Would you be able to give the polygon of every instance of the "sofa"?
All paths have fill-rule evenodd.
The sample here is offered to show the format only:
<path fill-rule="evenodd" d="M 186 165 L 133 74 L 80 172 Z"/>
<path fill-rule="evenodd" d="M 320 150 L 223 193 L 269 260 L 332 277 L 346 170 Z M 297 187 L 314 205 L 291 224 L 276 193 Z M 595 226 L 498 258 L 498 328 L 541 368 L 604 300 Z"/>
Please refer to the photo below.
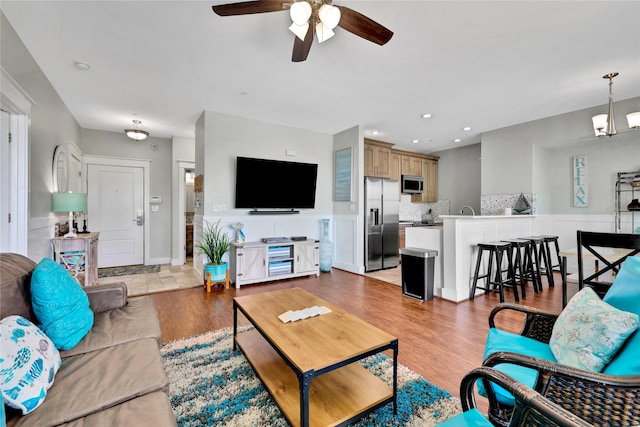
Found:
<path fill-rule="evenodd" d="M 86 293 L 93 316 L 93 324 L 87 334 L 72 349 L 59 351 L 61 363 L 45 398 L 35 410 L 24 415 L 18 410 L 4 406 L 7 426 L 75 426 L 118 426 L 129 425 L 176 426 L 176 420 L 167 396 L 169 385 L 159 349 L 161 334 L 157 312 L 151 297 L 128 298 L 125 284 L 111 284 L 82 288 Z M 37 264 L 24 256 L 10 253 L 1 253 L 0 258 L 0 320 L 17 314 L 37 325 L 38 321 L 32 305 L 31 290 L 31 279 Z"/>

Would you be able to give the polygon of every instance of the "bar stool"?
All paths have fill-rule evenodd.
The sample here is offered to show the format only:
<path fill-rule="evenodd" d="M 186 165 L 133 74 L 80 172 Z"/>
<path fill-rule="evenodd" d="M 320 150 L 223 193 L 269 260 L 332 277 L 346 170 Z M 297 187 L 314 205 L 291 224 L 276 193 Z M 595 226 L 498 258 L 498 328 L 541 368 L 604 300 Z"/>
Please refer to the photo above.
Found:
<path fill-rule="evenodd" d="M 540 236 L 530 236 L 528 237 L 524 237 L 518 238 L 529 242 L 529 248 L 525 252 L 524 263 L 532 267 L 525 273 L 526 280 L 531 280 L 534 287 L 534 292 L 542 291 L 541 266 L 540 254 L 541 256 L 540 248 L 544 241 Z M 545 254 L 544 250 L 541 254 Z"/>
<path fill-rule="evenodd" d="M 558 236 L 552 235 L 541 235 L 544 244 L 540 246 L 540 250 L 544 252 L 545 259 L 544 261 L 545 265 L 541 272 L 546 274 L 550 287 L 554 287 L 554 281 L 553 272 L 557 267 L 557 271 L 558 271 L 563 275 L 559 244 L 558 241 Z M 557 264 L 553 264 L 551 259 L 551 255 L 550 244 L 554 244 L 555 253 Z"/>
<path fill-rule="evenodd" d="M 527 253 L 530 253 L 531 249 L 531 243 L 529 240 L 519 239 L 504 239 L 503 241 L 511 244 L 512 248 L 513 270 L 514 282 L 519 280 L 521 289 L 522 297 L 526 299 L 526 284 L 527 280 L 533 280 L 534 293 L 538 293 L 538 286 L 535 280 L 535 276 L 531 259 L 531 255 L 527 257 Z"/>
<path fill-rule="evenodd" d="M 504 302 L 504 287 L 509 287 L 513 288 L 515 301 L 519 301 L 517 286 L 514 279 L 512 259 L 512 245 L 507 242 L 486 242 L 477 244 L 478 249 L 478 253 L 472 285 L 470 292 L 469 299 L 474 300 L 476 289 L 480 289 L 484 290 L 486 295 L 490 292 L 498 292 L 500 297 L 500 302 Z M 480 267 L 484 251 L 488 251 L 488 263 L 486 273 L 479 276 Z M 506 253 L 508 267 L 507 272 L 507 278 L 503 279 L 502 262 Z M 485 287 L 477 286 L 478 279 L 485 279 Z M 496 264 L 495 273 L 492 268 L 494 260 Z M 491 280 L 494 273 L 495 279 Z"/>

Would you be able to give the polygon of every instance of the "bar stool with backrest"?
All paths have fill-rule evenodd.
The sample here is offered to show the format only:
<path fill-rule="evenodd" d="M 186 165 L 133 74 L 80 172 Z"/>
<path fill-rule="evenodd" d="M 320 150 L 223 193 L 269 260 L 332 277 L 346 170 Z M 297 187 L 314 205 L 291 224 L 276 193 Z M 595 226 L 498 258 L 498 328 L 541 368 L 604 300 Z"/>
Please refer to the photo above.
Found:
<path fill-rule="evenodd" d="M 509 242 L 493 242 L 477 243 L 478 252 L 475 271 L 469 297 L 470 301 L 474 299 L 476 290 L 480 289 L 484 290 L 486 295 L 490 292 L 498 292 L 500 297 L 500 302 L 504 302 L 504 288 L 507 287 L 513 288 L 515 302 L 519 301 L 518 291 L 513 272 L 512 255 L 512 247 Z M 488 251 L 488 264 L 485 274 L 479 275 L 484 251 Z M 506 256 L 507 262 L 507 277 L 503 279 L 503 274 L 502 263 Z M 485 287 L 477 286 L 478 280 L 485 278 Z M 495 272 L 493 267 L 494 259 L 495 261 Z"/>

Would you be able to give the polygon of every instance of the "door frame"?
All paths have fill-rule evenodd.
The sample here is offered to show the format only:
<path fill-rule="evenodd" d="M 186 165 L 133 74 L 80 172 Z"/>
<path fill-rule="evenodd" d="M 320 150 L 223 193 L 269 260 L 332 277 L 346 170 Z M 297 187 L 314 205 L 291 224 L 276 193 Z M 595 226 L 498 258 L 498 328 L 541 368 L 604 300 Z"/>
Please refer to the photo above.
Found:
<path fill-rule="evenodd" d="M 84 154 L 82 157 L 82 189 L 86 194 L 88 185 L 88 165 L 103 165 L 112 166 L 137 167 L 143 169 L 143 202 L 145 218 L 144 231 L 144 243 L 143 247 L 144 255 L 144 265 L 150 265 L 151 254 L 150 245 L 150 228 L 148 219 L 150 186 L 150 166 L 151 160 L 122 158 L 116 157 L 101 156 Z"/>
<path fill-rule="evenodd" d="M 173 202 L 172 223 L 176 226 L 173 230 L 172 249 L 172 253 L 171 266 L 185 265 L 186 226 L 185 215 L 185 191 L 184 180 L 185 170 L 190 169 L 195 170 L 195 162 L 187 161 L 177 161 L 173 181 L 173 195 L 174 199 L 177 203 Z"/>
<path fill-rule="evenodd" d="M 9 209 L 12 214 L 12 220 L 9 225 L 10 245 L 10 251 L 28 256 L 29 198 L 29 126 L 32 106 L 36 103 L 5 70 L 0 66 L 0 107 L 10 114 L 10 123 L 11 141 L 9 145 L 9 164 L 11 164 L 9 189 L 10 193 Z"/>

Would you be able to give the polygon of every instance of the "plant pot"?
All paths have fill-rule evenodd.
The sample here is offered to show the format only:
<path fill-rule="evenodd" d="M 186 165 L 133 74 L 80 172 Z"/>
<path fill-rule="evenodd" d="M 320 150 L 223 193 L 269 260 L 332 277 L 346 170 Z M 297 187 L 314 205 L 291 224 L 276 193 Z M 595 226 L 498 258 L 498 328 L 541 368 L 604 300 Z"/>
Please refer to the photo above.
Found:
<path fill-rule="evenodd" d="M 220 264 L 205 264 L 205 280 L 210 273 L 210 282 L 220 282 L 225 281 L 226 277 L 226 273 L 228 266 L 227 262 Z"/>

